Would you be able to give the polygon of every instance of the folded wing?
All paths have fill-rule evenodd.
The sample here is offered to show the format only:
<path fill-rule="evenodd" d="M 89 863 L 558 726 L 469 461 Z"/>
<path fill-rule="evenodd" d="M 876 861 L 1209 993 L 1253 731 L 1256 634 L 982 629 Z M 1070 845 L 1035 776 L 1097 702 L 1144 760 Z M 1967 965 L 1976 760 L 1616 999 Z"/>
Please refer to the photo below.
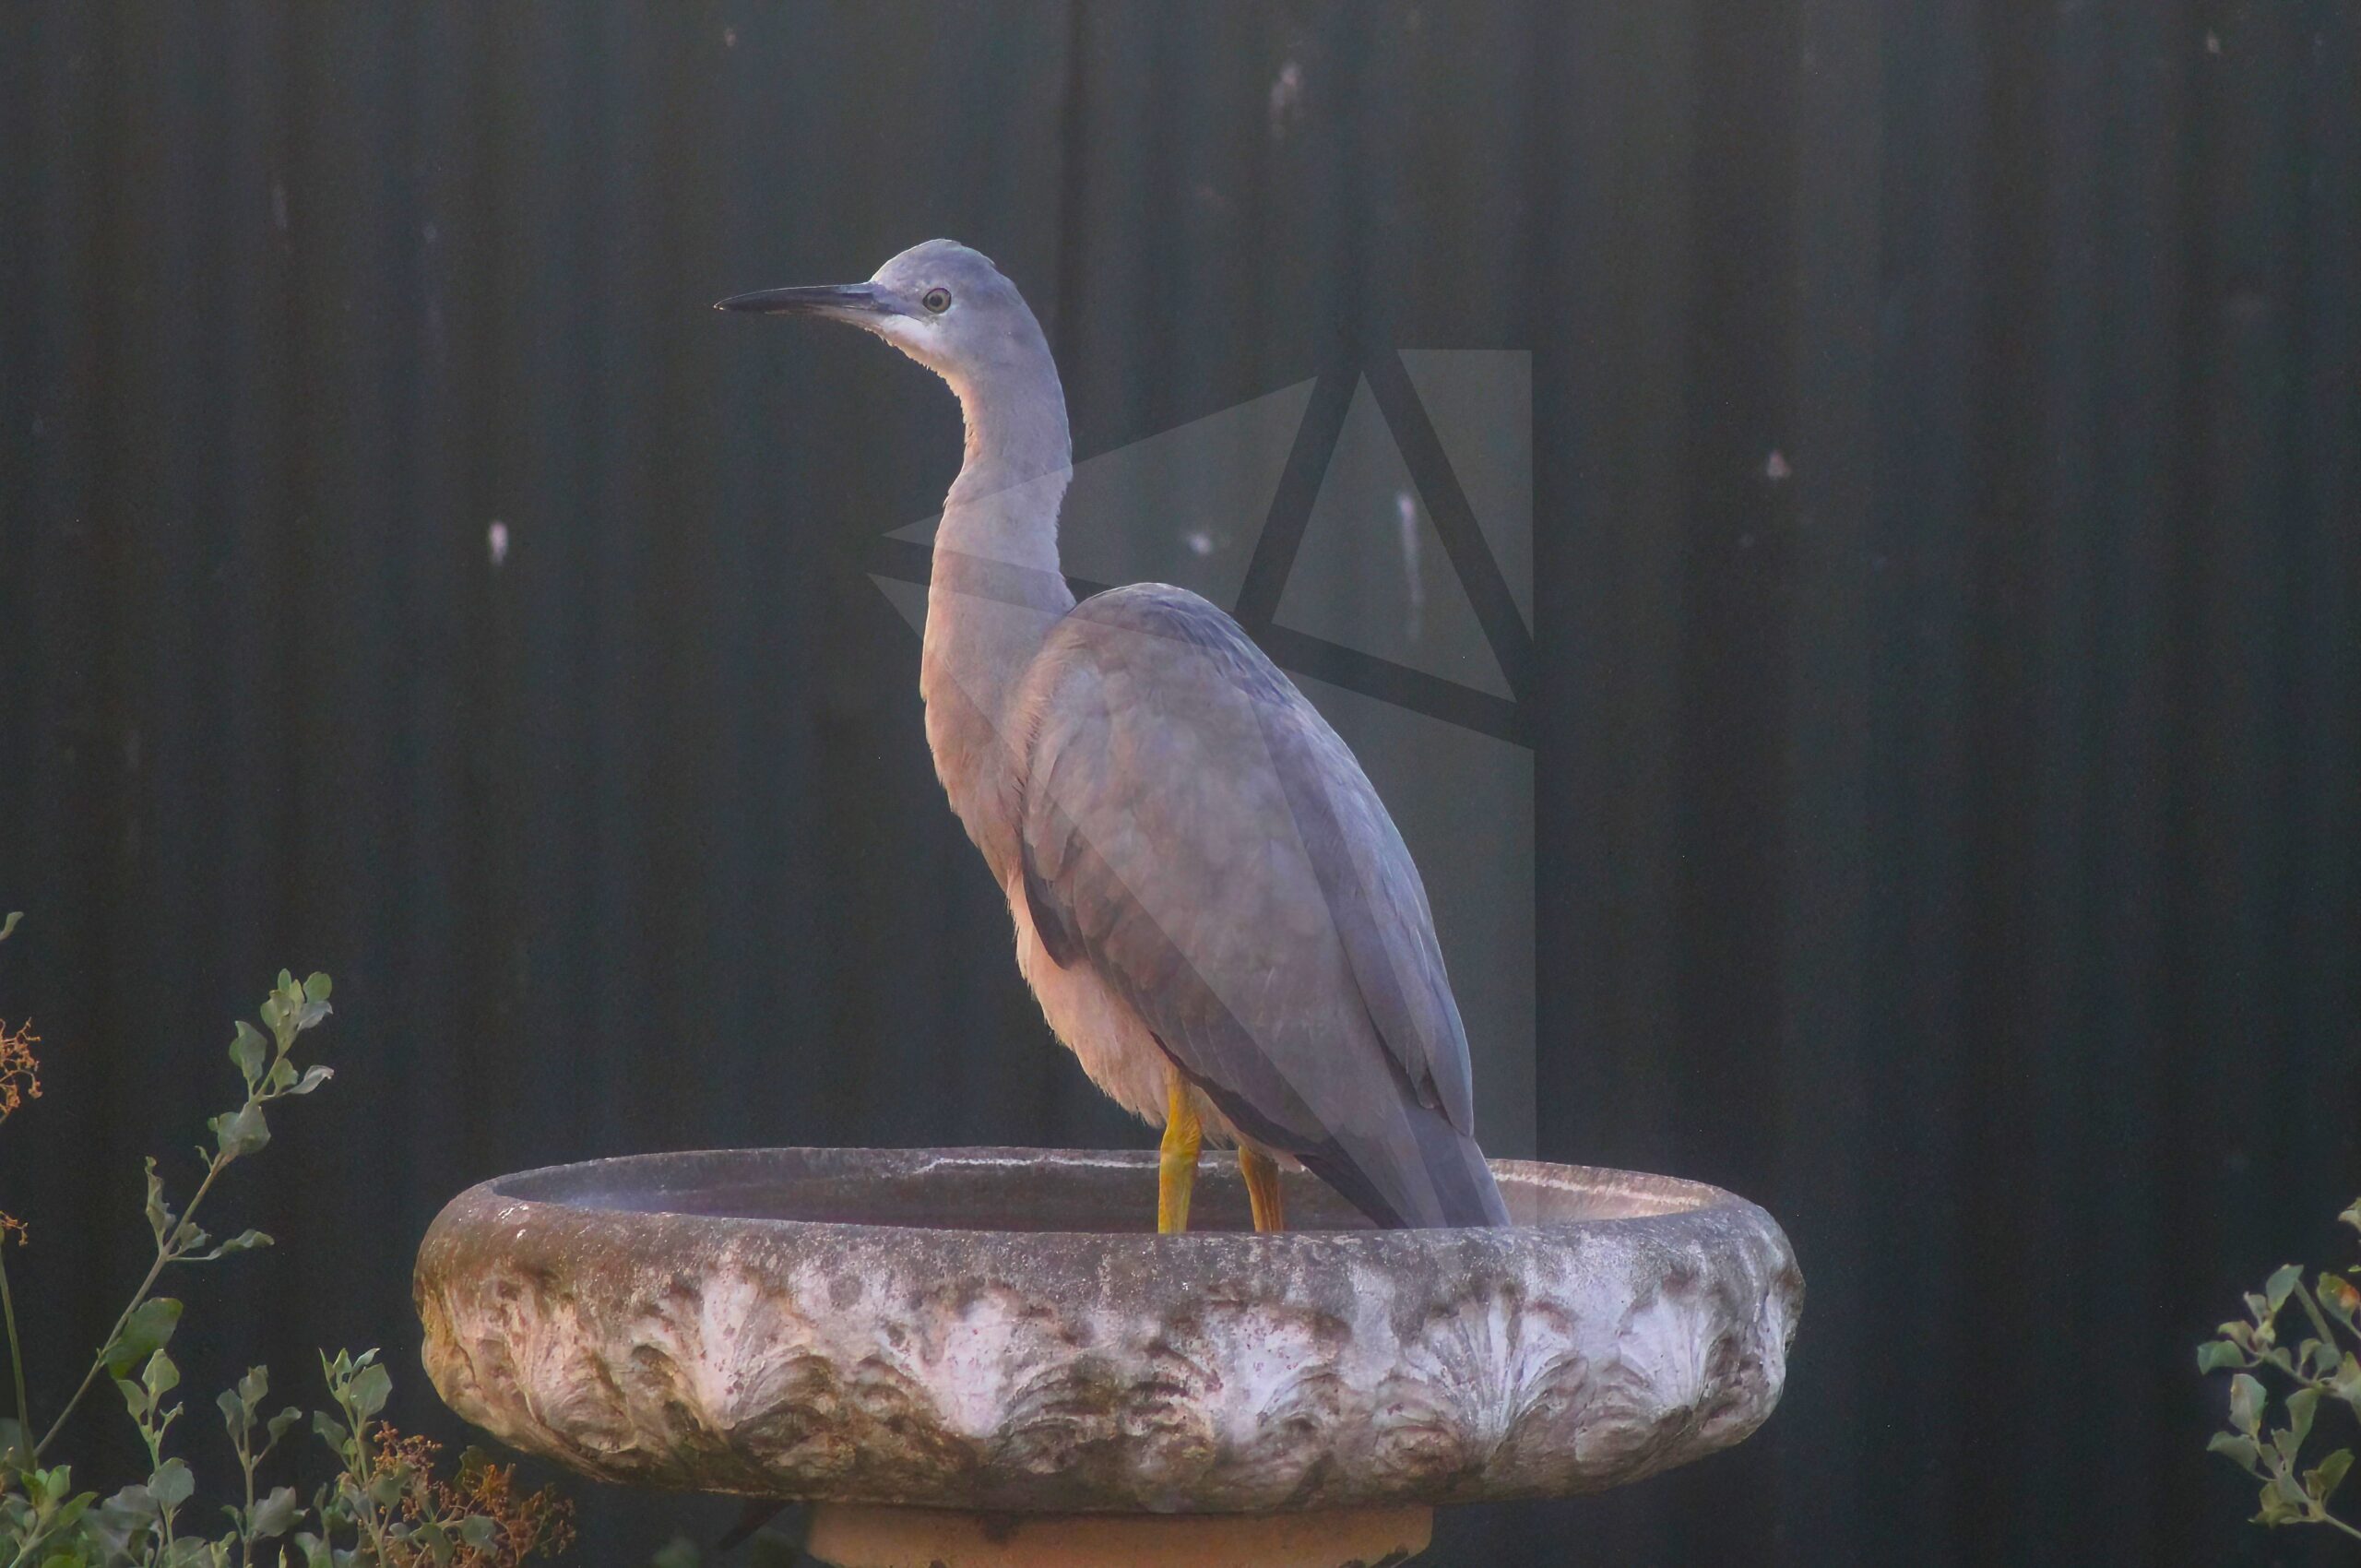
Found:
<path fill-rule="evenodd" d="M 1022 697 L 1021 835 L 1026 892 L 1037 932 L 1059 965 L 1087 964 L 1140 1014 L 1170 1057 L 1250 1139 L 1296 1155 L 1382 1225 L 1504 1224 L 1506 1213 L 1475 1140 L 1467 1047 L 1417 869 L 1382 802 L 1341 739 L 1224 612 L 1192 593 L 1148 584 L 1095 596 L 1062 621 L 1035 663 Z"/>

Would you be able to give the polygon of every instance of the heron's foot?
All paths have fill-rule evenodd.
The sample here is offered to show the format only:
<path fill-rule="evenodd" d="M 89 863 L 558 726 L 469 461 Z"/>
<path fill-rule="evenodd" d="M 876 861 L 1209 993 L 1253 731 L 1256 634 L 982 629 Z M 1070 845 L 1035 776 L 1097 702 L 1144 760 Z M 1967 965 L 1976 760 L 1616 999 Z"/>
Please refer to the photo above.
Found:
<path fill-rule="evenodd" d="M 1279 1232 L 1286 1229 L 1284 1204 L 1279 1168 L 1274 1157 L 1259 1148 L 1241 1143 L 1238 1152 L 1239 1165 L 1248 1188 L 1254 1229 L 1258 1231 Z"/>
<path fill-rule="evenodd" d="M 1168 1118 L 1161 1145 L 1158 1194 L 1158 1232 L 1174 1235 L 1187 1231 L 1196 1164 L 1202 1143 L 1202 1128 L 1189 1085 L 1177 1072 L 1172 1075 L 1169 1095 Z"/>

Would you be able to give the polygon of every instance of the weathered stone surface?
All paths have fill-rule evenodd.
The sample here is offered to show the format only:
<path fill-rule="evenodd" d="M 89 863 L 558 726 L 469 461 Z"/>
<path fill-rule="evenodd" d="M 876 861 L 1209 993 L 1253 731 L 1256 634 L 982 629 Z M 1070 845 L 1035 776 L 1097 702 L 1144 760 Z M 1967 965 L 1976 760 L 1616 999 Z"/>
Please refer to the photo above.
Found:
<path fill-rule="evenodd" d="M 415 1281 L 428 1373 L 455 1411 L 510 1443 L 619 1483 L 760 1495 L 1014 1512 L 1243 1512 L 1446 1503 L 1586 1491 L 1633 1479 L 1738 1442 L 1776 1405 L 1803 1283 L 1784 1233 L 1761 1208 L 1701 1183 L 1508 1160 L 1495 1166 L 1517 1225 L 1500 1230 L 1373 1231 L 1303 1175 L 1288 1176 L 1289 1233 L 1252 1235 L 1235 1172 L 1208 1160 L 1191 1235 L 1153 1236 L 1155 1155 L 1002 1150 L 789 1150 L 650 1156 L 527 1172 L 469 1189 L 438 1218 L 421 1252 Z"/>

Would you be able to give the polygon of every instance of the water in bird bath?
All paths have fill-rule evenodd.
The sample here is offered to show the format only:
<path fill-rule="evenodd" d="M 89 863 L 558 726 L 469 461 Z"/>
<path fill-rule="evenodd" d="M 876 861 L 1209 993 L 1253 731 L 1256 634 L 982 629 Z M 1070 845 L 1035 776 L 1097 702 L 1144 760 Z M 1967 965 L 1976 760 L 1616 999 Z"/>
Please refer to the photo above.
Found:
<path fill-rule="evenodd" d="M 1155 1167 L 1149 1155 L 986 1148 L 908 1155 L 896 1151 L 808 1149 L 694 1152 L 564 1167 L 504 1178 L 492 1189 L 514 1199 L 594 1210 L 963 1231 L 1144 1234 L 1155 1231 Z M 1685 1204 L 1684 1182 L 1619 1188 L 1557 1182 L 1539 1175 L 1549 1169 L 1502 1161 L 1505 1194 L 1519 1223 L 1594 1220 L 1668 1213 Z M 1208 1158 L 1191 1221 L 1197 1232 L 1251 1231 L 1246 1185 L 1226 1158 Z M 1301 1232 L 1372 1231 L 1371 1223 L 1322 1183 L 1292 1171 L 1285 1179 L 1290 1230 Z"/>
<path fill-rule="evenodd" d="M 892 1227 L 938 1230 L 1143 1234 L 1156 1230 L 1156 1171 L 1153 1164 L 1121 1155 L 1070 1156 L 1050 1163 L 1035 1150 L 971 1150 L 910 1161 L 865 1158 L 866 1151 L 821 1149 L 688 1154 L 666 1157 L 660 1166 L 594 1164 L 505 1179 L 498 1190 L 521 1199 L 610 1211 Z M 1245 1184 L 1227 1160 L 1209 1158 L 1198 1186 L 1192 1228 L 1201 1232 L 1252 1229 Z M 1287 1180 L 1291 1226 L 1299 1230 L 1370 1230 L 1370 1222 L 1320 1184 L 1297 1173 Z"/>

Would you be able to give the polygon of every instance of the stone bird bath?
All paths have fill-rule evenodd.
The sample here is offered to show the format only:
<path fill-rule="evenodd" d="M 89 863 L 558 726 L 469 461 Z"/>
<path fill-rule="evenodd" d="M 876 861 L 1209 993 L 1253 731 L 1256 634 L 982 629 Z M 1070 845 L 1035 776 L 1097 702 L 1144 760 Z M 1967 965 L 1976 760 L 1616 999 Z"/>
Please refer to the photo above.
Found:
<path fill-rule="evenodd" d="M 1773 1411 L 1800 1309 L 1802 1280 L 1786 1236 L 1765 1211 L 1715 1188 L 1667 1178 L 1526 1162 L 1495 1162 L 1515 1226 L 1495 1230 L 1375 1231 L 1309 1176 L 1287 1174 L 1288 1233 L 1252 1234 L 1242 1183 L 1228 1162 L 1205 1164 L 1190 1235 L 1155 1236 L 1156 1155 L 1003 1150 L 779 1149 L 637 1157 L 529 1171 L 470 1188 L 438 1217 L 421 1251 L 414 1284 L 429 1375 L 453 1410 L 511 1444 L 624 1485 L 815 1501 L 810 1552 L 848 1568 L 1323 1567 L 1402 1562 L 1425 1547 L 1436 1504 L 1586 1492 L 1638 1479 L 1739 1442 Z"/>

